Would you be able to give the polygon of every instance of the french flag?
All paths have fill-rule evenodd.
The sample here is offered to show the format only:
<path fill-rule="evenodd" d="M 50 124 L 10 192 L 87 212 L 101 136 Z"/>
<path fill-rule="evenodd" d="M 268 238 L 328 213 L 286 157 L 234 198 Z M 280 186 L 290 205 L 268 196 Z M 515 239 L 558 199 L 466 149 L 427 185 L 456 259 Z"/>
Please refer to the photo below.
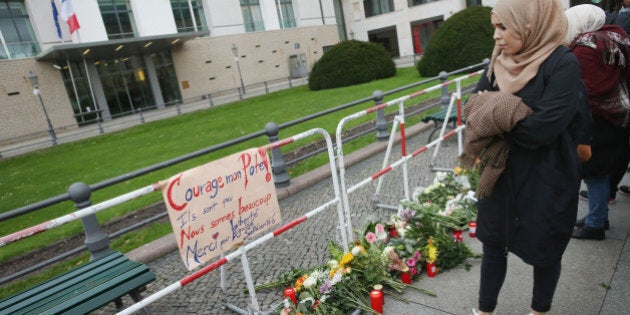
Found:
<path fill-rule="evenodd" d="M 70 2 L 70 0 L 62 0 L 61 3 L 61 8 L 59 16 L 68 24 L 69 28 L 70 34 L 72 34 L 77 30 L 81 27 L 80 26 L 78 20 Z"/>

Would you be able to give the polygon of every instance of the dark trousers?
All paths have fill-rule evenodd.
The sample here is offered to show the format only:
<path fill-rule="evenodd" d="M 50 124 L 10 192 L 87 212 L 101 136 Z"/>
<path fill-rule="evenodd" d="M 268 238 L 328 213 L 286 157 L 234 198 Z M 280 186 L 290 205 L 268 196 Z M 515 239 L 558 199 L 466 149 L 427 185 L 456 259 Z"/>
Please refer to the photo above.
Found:
<path fill-rule="evenodd" d="M 483 255 L 481 267 L 481 276 L 479 294 L 479 310 L 485 312 L 493 312 L 497 304 L 498 297 L 507 272 L 507 257 L 503 249 L 484 245 L 483 246 Z M 561 261 L 551 266 L 534 266 L 534 278 L 533 295 L 531 304 L 531 308 L 535 311 L 540 312 L 547 312 L 550 310 L 552 301 L 559 278 L 561 270 Z"/>

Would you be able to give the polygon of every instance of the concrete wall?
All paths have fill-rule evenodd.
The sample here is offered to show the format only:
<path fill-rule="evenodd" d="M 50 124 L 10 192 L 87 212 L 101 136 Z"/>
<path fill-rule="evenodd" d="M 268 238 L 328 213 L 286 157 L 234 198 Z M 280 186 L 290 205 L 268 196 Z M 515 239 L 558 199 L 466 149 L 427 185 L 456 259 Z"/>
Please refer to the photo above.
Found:
<path fill-rule="evenodd" d="M 237 66 L 230 48 L 233 43 L 238 47 L 240 66 L 245 86 L 281 78 L 288 78 L 290 74 L 289 57 L 296 54 L 295 43 L 300 43 L 300 53 L 305 54 L 309 68 L 323 55 L 323 47 L 339 43 L 337 25 L 320 26 L 308 27 L 225 36 L 199 38 L 188 42 L 180 48 L 175 48 L 172 55 L 184 100 L 185 99 L 241 86 Z M 190 87 L 184 89 L 186 85 Z"/>
<path fill-rule="evenodd" d="M 174 18 L 171 5 L 169 0 L 133 0 L 130 2 L 137 30 L 137 36 L 148 36 L 168 34 L 177 34 L 177 27 Z"/>

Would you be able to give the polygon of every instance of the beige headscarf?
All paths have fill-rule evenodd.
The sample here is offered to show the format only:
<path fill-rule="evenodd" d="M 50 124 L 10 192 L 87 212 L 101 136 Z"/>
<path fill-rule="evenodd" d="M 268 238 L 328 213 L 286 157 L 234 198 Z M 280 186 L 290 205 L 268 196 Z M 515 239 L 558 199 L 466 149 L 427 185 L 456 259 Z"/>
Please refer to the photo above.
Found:
<path fill-rule="evenodd" d="M 568 23 L 568 28 L 567 35 L 565 39 L 565 44 L 569 44 L 578 36 L 583 33 L 592 32 L 600 29 L 605 24 L 606 14 L 604 10 L 597 6 L 589 4 L 584 4 L 580 5 L 574 6 L 565 11 Z"/>
<path fill-rule="evenodd" d="M 508 30 L 523 41 L 523 49 L 516 54 L 508 56 L 501 53 L 500 49 L 495 45 L 488 71 L 489 77 L 494 72 L 496 81 L 501 91 L 514 94 L 521 90 L 537 73 L 540 66 L 557 47 L 563 44 L 567 30 L 567 20 L 560 0 L 497 0 L 492 13 L 497 15 Z"/>

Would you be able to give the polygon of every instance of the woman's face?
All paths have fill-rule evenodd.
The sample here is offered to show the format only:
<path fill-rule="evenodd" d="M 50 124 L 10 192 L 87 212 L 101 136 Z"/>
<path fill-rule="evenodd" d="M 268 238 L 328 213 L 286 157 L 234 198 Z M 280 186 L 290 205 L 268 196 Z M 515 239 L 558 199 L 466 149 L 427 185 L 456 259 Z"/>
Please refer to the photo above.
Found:
<path fill-rule="evenodd" d="M 496 14 L 491 14 L 491 22 L 494 28 L 494 33 L 493 37 L 497 46 L 501 49 L 503 54 L 509 55 L 513 55 L 518 53 L 523 47 L 523 43 L 521 39 L 517 37 L 506 28 Z"/>

